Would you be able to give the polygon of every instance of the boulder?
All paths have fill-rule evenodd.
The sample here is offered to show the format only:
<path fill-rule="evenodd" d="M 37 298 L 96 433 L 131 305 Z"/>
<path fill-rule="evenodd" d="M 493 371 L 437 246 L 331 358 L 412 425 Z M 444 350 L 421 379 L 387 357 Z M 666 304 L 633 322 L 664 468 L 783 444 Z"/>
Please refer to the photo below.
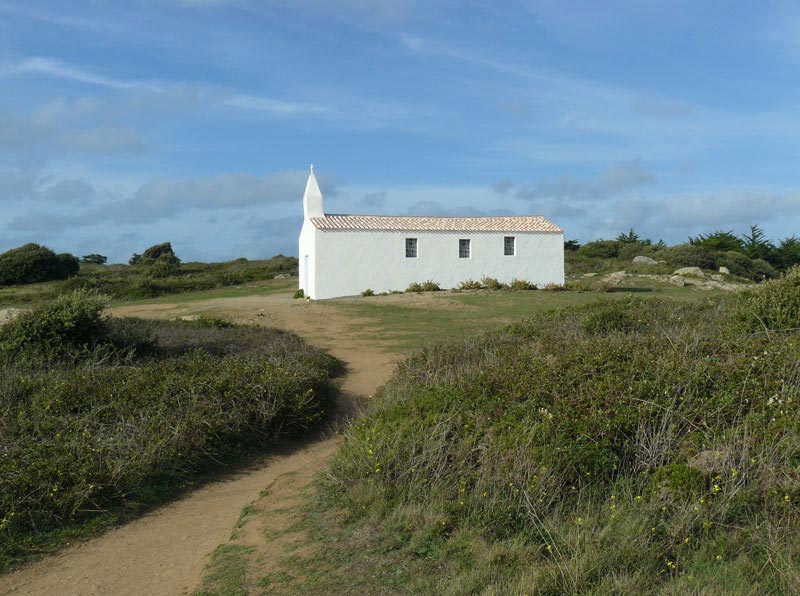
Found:
<path fill-rule="evenodd" d="M 602 278 L 602 282 L 603 281 L 610 284 L 617 284 L 630 275 L 624 271 L 614 272 L 609 274 Z"/>
<path fill-rule="evenodd" d="M 726 267 L 725 268 L 724 266 L 719 268 L 719 273 L 723 274 L 728 275 L 730 274 L 730 270 Z"/>
<path fill-rule="evenodd" d="M 712 274 L 710 277 L 711 280 L 718 282 L 724 282 L 725 280 L 724 276 L 719 274 Z"/>
<path fill-rule="evenodd" d="M 22 309 L 14 308 L 8 308 L 0 310 L 0 323 L 8 322 L 14 319 L 20 315 L 24 312 Z"/>
<path fill-rule="evenodd" d="M 280 273 L 275 275 L 274 279 L 288 279 L 292 277 L 293 276 L 289 273 Z"/>
<path fill-rule="evenodd" d="M 702 270 L 698 267 L 683 267 L 673 272 L 673 276 L 684 276 L 704 278 L 705 276 Z"/>
<path fill-rule="evenodd" d="M 686 279 L 683 277 L 679 275 L 674 275 L 670 277 L 669 281 L 670 283 L 679 287 L 684 287 L 686 284 Z"/>
<path fill-rule="evenodd" d="M 633 264 L 648 265 L 646 266 L 656 265 L 657 261 L 649 257 L 645 256 L 637 256 L 633 258 Z"/>

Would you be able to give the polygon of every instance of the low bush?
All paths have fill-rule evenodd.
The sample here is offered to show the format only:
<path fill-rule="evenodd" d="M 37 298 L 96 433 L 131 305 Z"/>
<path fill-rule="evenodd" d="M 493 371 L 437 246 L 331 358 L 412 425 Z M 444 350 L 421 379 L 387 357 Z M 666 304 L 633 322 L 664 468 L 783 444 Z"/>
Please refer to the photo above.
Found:
<path fill-rule="evenodd" d="M 508 286 L 508 290 L 509 289 L 513 291 L 521 291 L 536 290 L 537 286 L 529 281 L 517 279 L 513 279 Z"/>
<path fill-rule="evenodd" d="M 657 253 L 660 258 L 666 261 L 675 268 L 690 267 L 698 267 L 702 269 L 716 269 L 716 263 L 712 254 L 699 246 L 688 244 L 682 244 L 664 248 Z"/>
<path fill-rule="evenodd" d="M 725 252 L 715 253 L 715 260 L 718 267 L 726 267 L 732 275 L 744 278 L 752 279 L 753 275 L 753 271 L 752 260 L 741 252 L 729 251 Z"/>
<path fill-rule="evenodd" d="M 752 266 L 752 278 L 756 281 L 762 281 L 778 277 L 778 274 L 776 270 L 771 264 L 764 260 L 759 258 L 751 260 Z"/>
<path fill-rule="evenodd" d="M 323 504 L 344 509 L 349 525 L 364 523 L 384 541 L 397 534 L 399 519 L 407 530 L 397 548 L 416 562 L 417 593 L 442 593 L 449 585 L 472 586 L 458 593 L 790 593 L 798 573 L 795 529 L 800 521 L 800 484 L 796 481 L 800 431 L 800 364 L 797 332 L 762 334 L 742 331 L 729 302 L 711 301 L 692 305 L 649 299 L 626 299 L 558 310 L 477 339 L 425 348 L 401 364 L 374 410 L 353 424 L 323 483 Z M 748 296 L 761 310 L 757 320 L 774 321 L 773 327 L 785 329 L 800 320 L 800 268 Z M 496 565 L 482 565 L 480 552 L 514 552 L 513 558 Z M 427 519 L 442 528 L 431 544 Z M 412 555 L 425 543 L 425 561 Z"/>
<path fill-rule="evenodd" d="M 42 358 L 46 360 L 65 358 L 90 351 L 106 339 L 105 324 L 100 315 L 106 302 L 96 295 L 83 291 L 79 291 L 60 296 L 50 303 L 43 304 L 27 312 L 0 328 L 0 359 L 31 357 Z"/>
<path fill-rule="evenodd" d="M 463 281 L 459 283 L 459 289 L 464 290 L 478 290 L 483 289 L 482 285 L 479 281 L 471 280 Z"/>
<path fill-rule="evenodd" d="M 439 284 L 431 280 L 428 280 L 422 283 L 417 282 L 413 282 L 407 287 L 406 292 L 411 293 L 430 292 L 441 291 L 441 288 Z"/>
<path fill-rule="evenodd" d="M 493 290 L 500 290 L 508 288 L 507 284 L 500 282 L 497 279 L 486 276 L 481 279 L 481 284 L 484 289 Z"/>
<path fill-rule="evenodd" d="M 796 265 L 790 269 L 778 279 L 769 281 L 760 286 L 741 293 L 738 298 L 736 317 L 743 325 L 745 329 L 753 331 L 763 330 L 770 331 L 795 330 L 800 329 L 800 265 Z"/>
<path fill-rule="evenodd" d="M 585 257 L 599 259 L 607 259 L 618 258 L 622 244 L 616 240 L 599 240 L 584 244 L 577 251 L 578 255 Z"/>
<path fill-rule="evenodd" d="M 216 318 L 172 322 L 100 318 L 101 301 L 80 293 L 60 298 L 55 305 L 45 305 L 1 328 L 0 380 L 0 570 L 50 547 L 60 531 L 97 519 L 113 521 L 160 502 L 196 481 L 200 472 L 247 451 L 262 448 L 283 437 L 303 435 L 313 430 L 329 409 L 329 378 L 340 369 L 335 360 L 289 333 L 253 327 L 235 327 Z"/>
<path fill-rule="evenodd" d="M 369 288 L 361 292 L 361 295 L 365 297 L 375 296 L 375 292 Z"/>

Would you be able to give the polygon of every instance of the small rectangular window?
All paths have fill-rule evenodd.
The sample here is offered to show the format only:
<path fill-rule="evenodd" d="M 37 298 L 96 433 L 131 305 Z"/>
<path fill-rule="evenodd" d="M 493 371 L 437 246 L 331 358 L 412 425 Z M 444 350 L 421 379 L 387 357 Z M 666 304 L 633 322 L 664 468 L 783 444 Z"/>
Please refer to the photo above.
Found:
<path fill-rule="evenodd" d="M 459 239 L 459 258 L 470 258 L 471 254 L 470 245 L 471 242 L 470 239 Z"/>
<path fill-rule="evenodd" d="M 406 258 L 417 258 L 417 238 L 406 238 L 405 242 Z"/>
<path fill-rule="evenodd" d="M 515 256 L 515 237 L 510 237 L 506 236 L 508 237 L 504 237 L 504 256 Z"/>

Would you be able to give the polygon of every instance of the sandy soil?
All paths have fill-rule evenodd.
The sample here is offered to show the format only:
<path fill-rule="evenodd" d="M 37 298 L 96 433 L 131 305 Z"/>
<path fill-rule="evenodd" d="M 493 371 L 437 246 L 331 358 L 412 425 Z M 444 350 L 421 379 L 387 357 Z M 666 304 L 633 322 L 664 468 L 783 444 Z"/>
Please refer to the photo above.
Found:
<path fill-rule="evenodd" d="M 212 551 L 228 539 L 243 507 L 254 501 L 275 503 L 270 512 L 274 530 L 280 530 L 292 520 L 281 509 L 305 489 L 315 473 L 336 448 L 339 438 L 334 429 L 301 446 L 287 447 L 280 452 L 230 476 L 208 484 L 153 512 L 90 541 L 67 548 L 59 553 L 0 578 L 0 594 L 64 595 L 170 595 L 189 594 L 198 588 L 206 564 Z M 114 309 L 115 315 L 169 318 L 193 312 L 210 311 L 229 320 L 274 326 L 296 332 L 312 343 L 327 350 L 346 364 L 347 371 L 341 386 L 341 413 L 338 422 L 358 408 L 359 403 L 373 395 L 391 374 L 400 355 L 386 352 L 386 346 L 357 337 L 352 329 L 355 321 L 329 305 L 292 300 L 289 295 L 217 299 L 187 303 L 126 306 Z M 269 549 L 281 550 L 288 546 L 280 540 L 268 543 L 264 556 L 270 556 Z M 268 490 L 269 499 L 259 498 L 259 492 Z"/>

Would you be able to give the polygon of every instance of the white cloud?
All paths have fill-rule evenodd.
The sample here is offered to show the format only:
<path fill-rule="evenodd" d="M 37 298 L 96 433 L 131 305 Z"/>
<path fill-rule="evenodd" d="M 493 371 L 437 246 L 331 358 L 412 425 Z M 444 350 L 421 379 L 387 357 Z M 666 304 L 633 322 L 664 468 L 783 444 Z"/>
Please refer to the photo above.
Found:
<path fill-rule="evenodd" d="M 100 125 L 96 123 L 97 105 L 93 100 L 83 99 L 69 101 L 59 97 L 28 113 L 0 113 L 0 154 L 25 155 L 31 153 L 59 153 L 70 152 L 108 154 L 142 153 L 147 145 L 137 131 L 126 125 Z"/>
<path fill-rule="evenodd" d="M 242 94 L 236 94 L 222 100 L 224 104 L 233 107 L 244 109 L 270 113 L 270 114 L 286 116 L 308 114 L 323 114 L 331 111 L 329 107 L 313 104 L 298 102 L 288 102 L 264 97 Z"/>
<path fill-rule="evenodd" d="M 566 199 L 580 201 L 601 200 L 634 190 L 656 181 L 653 173 L 643 167 L 638 160 L 616 163 L 607 169 L 594 179 L 583 179 L 572 176 L 563 176 L 557 179 L 543 180 L 531 185 L 518 187 L 515 193 L 516 198 L 531 200 L 538 199 Z"/>
<path fill-rule="evenodd" d="M 21 61 L 4 69 L 8 73 L 26 73 L 41 74 L 77 82 L 116 89 L 131 89 L 137 87 L 150 87 L 150 84 L 111 77 L 93 72 L 80 67 L 44 57 L 33 57 Z M 157 86 L 153 86 L 153 91 L 161 91 Z"/>
<path fill-rule="evenodd" d="M 45 211 L 26 212 L 13 218 L 7 227 L 13 230 L 50 231 L 84 227 L 107 223 L 120 226 L 150 224 L 158 221 L 195 217 L 198 212 L 231 209 L 257 209 L 295 201 L 299 205 L 308 175 L 306 171 L 288 171 L 261 176 L 233 173 L 189 179 L 161 179 L 150 181 L 122 200 L 115 200 L 107 193 L 103 195 L 106 200 L 101 204 L 68 214 L 55 216 Z M 16 184 L 22 189 L 16 196 L 21 200 L 28 198 L 61 202 L 86 198 L 83 194 L 92 187 L 81 180 L 63 180 L 43 190 L 37 190 L 25 179 Z M 338 184 L 337 178 L 330 176 L 319 176 L 320 183 L 327 195 L 335 196 Z"/>

